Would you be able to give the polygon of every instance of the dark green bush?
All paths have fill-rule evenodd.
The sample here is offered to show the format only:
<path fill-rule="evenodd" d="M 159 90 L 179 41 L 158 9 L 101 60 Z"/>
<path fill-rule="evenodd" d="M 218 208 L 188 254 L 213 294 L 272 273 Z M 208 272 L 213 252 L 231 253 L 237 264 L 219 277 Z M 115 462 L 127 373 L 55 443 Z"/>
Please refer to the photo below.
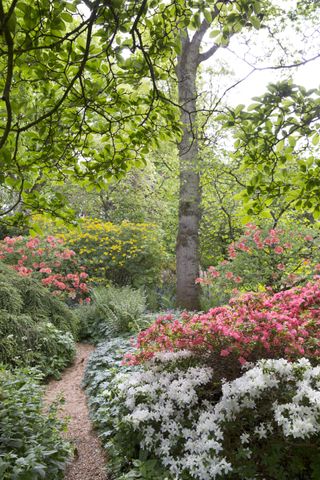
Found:
<path fill-rule="evenodd" d="M 31 314 L 33 318 L 40 320 L 38 321 L 44 320 L 49 321 L 62 331 L 67 332 L 71 332 L 75 337 L 77 334 L 77 318 L 69 307 L 52 294 L 35 280 L 27 277 L 20 277 L 18 274 L 16 282 L 16 286 L 19 290 L 22 297 L 23 305 L 23 312 Z"/>
<path fill-rule="evenodd" d="M 146 300 L 144 292 L 140 290 L 135 290 L 129 287 L 99 287 L 93 290 L 92 297 L 92 304 L 77 308 L 77 312 L 80 323 L 80 330 L 79 337 L 85 339 L 91 339 L 96 342 L 103 340 L 122 334 L 135 331 L 139 323 L 143 317 L 146 309 Z"/>
<path fill-rule="evenodd" d="M 47 376 L 51 375 L 58 376 L 60 371 L 72 361 L 75 353 L 74 337 L 77 333 L 77 318 L 69 308 L 33 279 L 26 277 L 22 277 L 13 270 L 0 262 L 0 362 L 12 367 L 21 366 L 36 366 Z"/>
<path fill-rule="evenodd" d="M 23 301 L 21 296 L 18 290 L 14 286 L 3 281 L 0 281 L 0 308 L 10 313 L 14 314 L 18 313 L 22 311 Z"/>
<path fill-rule="evenodd" d="M 0 480 L 59 480 L 65 478 L 63 473 L 67 459 L 71 453 L 70 445 L 61 438 L 61 433 L 65 426 L 63 422 L 56 418 L 56 405 L 51 406 L 47 412 L 43 414 L 42 389 L 39 384 L 41 377 L 38 372 L 24 369 L 10 372 L 0 365 Z"/>
<path fill-rule="evenodd" d="M 71 333 L 58 330 L 51 322 L 45 322 L 37 323 L 28 315 L 14 315 L 0 309 L 0 328 L 1 334 L 0 347 L 0 362 L 12 366 L 36 366 L 47 376 L 59 377 L 59 372 L 71 362 L 75 354 L 75 347 L 73 338 Z"/>

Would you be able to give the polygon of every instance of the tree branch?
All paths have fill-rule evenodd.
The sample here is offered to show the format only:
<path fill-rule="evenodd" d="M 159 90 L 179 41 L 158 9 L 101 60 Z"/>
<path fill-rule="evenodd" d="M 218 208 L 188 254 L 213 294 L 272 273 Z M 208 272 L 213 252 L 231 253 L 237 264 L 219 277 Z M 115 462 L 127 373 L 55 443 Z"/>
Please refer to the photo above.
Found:
<path fill-rule="evenodd" d="M 201 63 L 206 60 L 210 58 L 219 48 L 219 46 L 217 45 L 213 45 L 210 49 L 203 53 L 199 54 L 198 61 L 200 63 Z"/>
<path fill-rule="evenodd" d="M 5 15 L 5 18 L 3 24 L 4 26 L 7 23 L 13 13 L 17 3 L 18 3 L 18 0 L 13 0 L 11 5 L 10 6 L 8 11 Z"/>
<path fill-rule="evenodd" d="M 0 18 L 2 18 L 2 22 L 1 26 L 3 30 L 4 35 L 8 50 L 7 53 L 7 74 L 2 96 L 2 100 L 5 102 L 6 108 L 7 117 L 4 132 L 0 140 L 0 151 L 6 142 L 9 135 L 11 129 L 12 119 L 12 110 L 10 98 L 10 92 L 13 76 L 14 43 L 10 31 L 8 27 L 6 15 L 4 12 L 2 0 L 0 0 Z"/>
<path fill-rule="evenodd" d="M 131 35 L 134 35 L 134 33 L 136 30 L 141 17 L 147 5 L 147 1 L 149 0 L 143 0 L 138 12 L 135 19 L 131 29 L 130 32 Z"/>
<path fill-rule="evenodd" d="M 60 99 L 53 108 L 35 120 L 29 123 L 18 129 L 18 132 L 23 132 L 29 129 L 38 124 L 42 121 L 50 117 L 55 113 L 56 113 L 67 97 L 69 93 L 73 87 L 76 81 L 80 78 L 83 73 L 89 56 L 89 52 L 91 44 L 93 27 L 96 18 L 98 6 L 97 4 L 96 7 L 92 13 L 89 20 L 87 32 L 86 44 L 84 54 L 81 63 L 77 72 L 72 79 L 69 84 L 64 93 Z"/>

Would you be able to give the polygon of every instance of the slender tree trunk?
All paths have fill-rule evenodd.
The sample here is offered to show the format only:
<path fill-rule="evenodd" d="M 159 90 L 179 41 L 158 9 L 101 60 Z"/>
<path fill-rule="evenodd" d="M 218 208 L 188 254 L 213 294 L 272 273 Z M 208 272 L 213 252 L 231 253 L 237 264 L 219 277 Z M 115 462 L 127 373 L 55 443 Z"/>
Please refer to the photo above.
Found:
<path fill-rule="evenodd" d="M 201 191 L 199 173 L 199 151 L 197 131 L 197 109 L 196 105 L 197 95 L 196 80 L 198 68 L 200 64 L 213 56 L 220 48 L 219 44 L 214 43 L 205 51 L 201 52 L 201 45 L 204 37 L 213 21 L 218 18 L 218 24 L 222 6 L 227 4 L 234 5 L 237 1 L 221 0 L 221 2 L 215 2 L 210 13 L 210 19 L 205 15 L 200 25 L 191 38 L 187 29 L 181 32 L 181 52 L 177 60 L 177 73 L 179 96 L 179 103 L 181 110 L 181 121 L 183 125 L 183 132 L 182 139 L 179 145 L 180 176 L 179 222 L 176 248 L 177 306 L 190 310 L 199 310 L 200 287 L 194 282 L 199 276 L 199 236 Z M 228 35 L 228 42 L 233 34 L 232 30 Z M 249 11 L 244 9 L 243 13 L 250 16 Z"/>
<path fill-rule="evenodd" d="M 199 276 L 199 241 L 200 207 L 201 196 L 198 161 L 199 151 L 196 121 L 196 100 L 197 96 L 196 81 L 199 49 L 197 52 L 186 34 L 182 40 L 182 52 L 178 60 L 177 69 L 179 100 L 181 107 L 181 121 L 183 125 L 183 135 L 179 145 L 180 177 L 179 218 L 179 222 L 176 249 L 177 299 L 177 306 L 190 310 L 199 310 L 200 287 L 194 282 Z"/>

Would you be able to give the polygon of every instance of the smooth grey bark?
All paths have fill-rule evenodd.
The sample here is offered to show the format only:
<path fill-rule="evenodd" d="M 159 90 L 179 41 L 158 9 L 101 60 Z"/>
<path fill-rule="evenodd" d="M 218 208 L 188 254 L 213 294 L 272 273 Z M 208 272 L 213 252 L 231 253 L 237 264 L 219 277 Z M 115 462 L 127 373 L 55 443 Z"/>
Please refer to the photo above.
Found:
<path fill-rule="evenodd" d="M 200 53 L 201 42 L 205 33 L 209 27 L 209 23 L 205 20 L 190 40 L 189 34 L 186 30 L 181 33 L 182 48 L 181 55 L 179 55 L 176 69 L 178 82 L 179 103 L 181 110 L 181 121 L 183 125 L 183 133 L 179 146 L 180 182 L 179 211 L 179 218 L 176 248 L 176 274 L 177 278 L 176 289 L 176 302 L 178 307 L 190 310 L 200 310 L 200 287 L 194 282 L 199 276 L 200 259 L 199 244 L 199 230 L 201 215 L 201 194 L 199 160 L 199 147 L 197 131 L 197 92 L 196 83 L 197 71 L 200 63 L 210 57 L 218 49 L 216 45 L 205 53 Z"/>

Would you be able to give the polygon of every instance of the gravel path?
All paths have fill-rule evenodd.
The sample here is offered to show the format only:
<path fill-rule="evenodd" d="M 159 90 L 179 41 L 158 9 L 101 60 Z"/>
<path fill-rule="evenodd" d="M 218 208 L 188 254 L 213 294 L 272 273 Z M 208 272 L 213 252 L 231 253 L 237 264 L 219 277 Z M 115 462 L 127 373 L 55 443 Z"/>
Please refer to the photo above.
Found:
<path fill-rule="evenodd" d="M 45 402 L 50 403 L 58 396 L 62 394 L 65 400 L 62 410 L 62 415 L 70 418 L 66 436 L 76 447 L 76 453 L 74 458 L 67 468 L 65 480 L 108 480 L 104 471 L 105 459 L 97 437 L 93 431 L 88 415 L 88 409 L 86 403 L 86 397 L 81 388 L 81 383 L 87 359 L 90 354 L 94 349 L 93 345 L 83 344 L 77 344 L 77 355 L 73 366 L 65 370 L 60 381 L 51 380 L 46 389 Z"/>

